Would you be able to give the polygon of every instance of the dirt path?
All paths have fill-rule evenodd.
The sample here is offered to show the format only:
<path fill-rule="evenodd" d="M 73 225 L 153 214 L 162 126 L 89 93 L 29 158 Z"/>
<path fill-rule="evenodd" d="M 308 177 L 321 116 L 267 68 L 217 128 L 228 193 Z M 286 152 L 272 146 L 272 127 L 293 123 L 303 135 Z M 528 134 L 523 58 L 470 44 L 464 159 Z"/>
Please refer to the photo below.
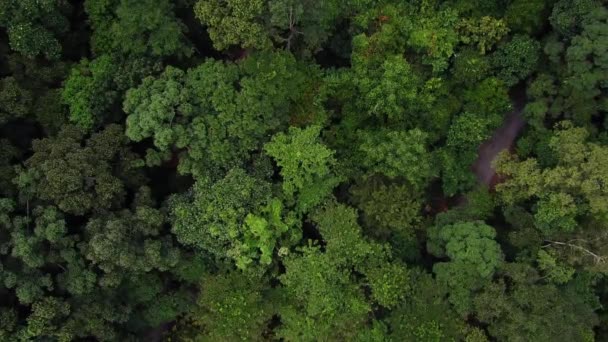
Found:
<path fill-rule="evenodd" d="M 525 104 L 525 87 L 518 87 L 512 92 L 511 96 L 513 103 L 513 110 L 505 116 L 503 124 L 495 131 L 490 139 L 481 144 L 478 150 L 478 157 L 472 166 L 472 170 L 479 182 L 487 185 L 493 188 L 496 178 L 496 172 L 492 166 L 492 162 L 501 151 L 510 149 L 513 145 L 518 135 L 525 125 L 525 121 L 522 115 L 522 111 Z"/>

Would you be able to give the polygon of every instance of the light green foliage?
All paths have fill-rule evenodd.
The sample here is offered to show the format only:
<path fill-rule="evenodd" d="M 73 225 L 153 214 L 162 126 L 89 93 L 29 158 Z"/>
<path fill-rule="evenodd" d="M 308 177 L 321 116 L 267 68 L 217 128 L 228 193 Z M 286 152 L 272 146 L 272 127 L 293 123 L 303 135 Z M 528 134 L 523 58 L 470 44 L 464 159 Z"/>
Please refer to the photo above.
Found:
<path fill-rule="evenodd" d="M 391 262 L 391 255 L 390 250 L 387 246 L 368 241 L 362 236 L 360 227 L 357 222 L 357 212 L 352 208 L 342 205 L 332 203 L 320 208 L 313 213 L 313 219 L 316 223 L 325 243 L 325 253 L 338 265 L 346 265 L 350 264 L 358 271 L 367 276 L 372 292 L 372 296 L 379 304 L 389 308 L 397 304 L 404 294 L 408 287 L 405 279 L 407 272 L 404 265 L 397 262 Z M 348 251 L 348 246 L 358 246 Z"/>
<path fill-rule="evenodd" d="M 267 205 L 261 208 L 259 216 L 250 213 L 244 218 L 245 228 L 243 243 L 239 248 L 237 260 L 237 267 L 241 269 L 246 269 L 247 265 L 253 261 L 253 258 L 259 258 L 259 262 L 264 265 L 269 265 L 272 261 L 273 254 L 277 241 L 281 236 L 289 231 L 294 226 L 298 224 L 292 212 L 287 214 L 286 222 L 284 222 L 283 215 L 284 210 L 283 205 L 280 200 L 273 198 Z"/>
<path fill-rule="evenodd" d="M 131 140 L 138 141 L 151 137 L 157 150 L 162 153 L 181 148 L 179 170 L 183 173 L 190 173 L 197 177 L 214 177 L 235 166 L 240 166 L 249 153 L 258 149 L 271 133 L 286 123 L 293 104 L 302 94 L 306 86 L 303 66 L 288 53 L 260 53 L 238 64 L 225 63 L 209 60 L 187 72 L 169 66 L 159 78 L 147 77 L 140 86 L 127 92 L 124 109 L 127 114 L 127 135 Z"/>
<path fill-rule="evenodd" d="M 521 161 L 505 156 L 498 164 L 498 169 L 501 174 L 509 176 L 507 181 L 497 186 L 497 190 L 505 203 L 514 203 L 532 199 L 539 199 L 535 211 L 536 225 L 547 235 L 562 231 L 573 231 L 583 217 L 592 217 L 601 221 L 607 216 L 606 207 L 607 196 L 605 191 L 601 185 L 608 181 L 605 173 L 607 160 L 604 146 L 586 141 L 590 134 L 583 128 L 575 128 L 564 122 L 555 133 L 549 143 L 550 150 L 557 157 L 557 165 L 542 169 L 534 158 Z"/>
<path fill-rule="evenodd" d="M 202 290 L 197 300 L 197 306 L 191 315 L 195 325 L 203 332 L 194 340 L 213 341 L 221 340 L 238 341 L 262 341 L 265 328 L 272 315 L 270 306 L 263 293 L 263 279 L 250 279 L 243 274 L 234 271 L 226 274 L 208 275 L 203 278 L 200 285 Z"/>
<path fill-rule="evenodd" d="M 18 1 L 10 0 L 2 0 L 0 3 L 0 27 L 6 27 L 11 48 L 29 58 L 34 58 L 40 55 L 44 55 L 47 59 L 58 59 L 61 55 L 62 48 L 60 43 L 57 38 L 68 30 L 69 26 L 69 22 L 64 15 L 69 8 L 67 2 L 59 0 L 22 0 Z"/>
<path fill-rule="evenodd" d="M 562 284 L 566 283 L 571 280 L 576 270 L 572 267 L 565 265 L 560 265 L 556 259 L 551 253 L 544 250 L 539 250 L 537 256 L 538 268 L 545 273 L 547 278 L 553 282 L 557 284 Z"/>
<path fill-rule="evenodd" d="M 466 44 L 476 45 L 482 55 L 484 54 L 489 50 L 505 36 L 509 32 L 504 20 L 486 16 L 476 19 L 478 18 L 466 18 L 461 20 L 457 25 L 462 42 Z"/>
<path fill-rule="evenodd" d="M 215 48 L 219 50 L 225 50 L 233 46 L 239 46 L 245 49 L 253 48 L 260 49 L 265 49 L 277 44 L 284 46 L 289 50 L 302 49 L 306 51 L 315 52 L 320 49 L 333 31 L 333 26 L 346 7 L 341 2 L 333 0 L 320 2 L 308 0 L 282 0 L 276 1 L 254 0 L 230 0 L 224 1 L 214 0 L 210 1 L 202 0 L 196 3 L 194 9 L 197 18 L 206 26 Z"/>
<path fill-rule="evenodd" d="M 520 341 L 548 341 L 563 340 L 594 341 L 594 336 L 592 328 L 597 321 L 597 317 L 593 312 L 593 308 L 571 289 L 559 289 L 553 285 L 538 283 L 531 280 L 539 277 L 534 269 L 527 265 L 515 263 L 500 271 L 498 281 L 489 286 L 473 300 L 477 318 L 482 322 L 490 323 L 488 331 L 491 336 L 499 340 Z"/>
<path fill-rule="evenodd" d="M 328 148 L 320 141 L 319 137 L 321 126 L 310 126 L 304 129 L 290 127 L 287 134 L 281 133 L 274 136 L 271 141 L 264 146 L 266 153 L 274 159 L 281 170 L 280 172 L 283 179 L 282 188 L 285 195 L 290 199 L 296 193 L 320 183 L 324 183 L 327 179 L 335 185 L 338 181 L 332 170 L 336 162 L 334 156 L 334 151 Z M 325 188 L 321 190 L 330 190 L 315 194 L 315 198 L 312 202 L 319 203 L 332 190 Z"/>
<path fill-rule="evenodd" d="M 370 115 L 385 117 L 397 121 L 406 121 L 407 117 L 414 114 L 415 110 L 420 110 L 428 108 L 434 99 L 431 92 L 432 87 L 439 84 L 437 79 L 432 79 L 425 83 L 414 71 L 408 61 L 401 56 L 393 55 L 387 57 L 382 64 L 378 65 L 377 69 L 367 70 L 372 62 L 364 59 L 360 61 L 354 59 L 355 67 L 355 73 L 353 77 L 358 80 L 357 84 L 360 92 L 364 97 L 362 103 L 362 108 L 368 108 Z M 355 45 L 356 50 L 363 50 L 368 43 L 361 42 L 362 46 Z M 356 40 L 354 44 L 365 39 L 361 37 Z"/>
<path fill-rule="evenodd" d="M 243 169 L 233 169 L 222 179 L 215 183 L 199 181 L 195 184 L 189 195 L 176 196 L 171 203 L 172 218 L 173 222 L 172 230 L 182 244 L 194 246 L 208 252 L 217 257 L 237 256 L 231 251 L 238 247 L 237 241 L 244 238 L 244 233 L 249 230 L 244 221 L 248 214 L 263 206 L 270 200 L 271 194 L 270 183 L 251 177 Z"/>
<path fill-rule="evenodd" d="M 279 312 L 282 324 L 278 331 L 278 336 L 289 340 L 312 341 L 327 339 L 347 339 L 356 335 L 358 330 L 364 323 L 371 308 L 366 301 L 362 290 L 357 284 L 352 282 L 350 270 L 337 266 L 330 256 L 321 252 L 318 247 L 305 247 L 300 253 L 291 255 L 283 261 L 287 272 L 280 277 L 289 304 L 283 306 Z"/>
<path fill-rule="evenodd" d="M 293 213 L 288 211 L 279 199 L 272 197 L 270 184 L 249 175 L 241 169 L 232 169 L 224 178 L 212 184 L 201 181 L 196 183 L 189 196 L 176 196 L 170 203 L 173 223 L 172 230 L 180 242 L 211 254 L 216 258 L 233 260 L 238 268 L 247 269 L 251 264 L 266 267 L 271 264 L 275 247 L 279 248 L 279 242 L 284 237 L 286 245 L 295 237 L 297 222 Z"/>
<path fill-rule="evenodd" d="M 180 56 L 188 56 L 192 55 L 192 49 L 185 37 L 186 27 L 175 15 L 173 4 L 167 0 L 86 0 L 85 9 L 89 15 L 94 31 L 92 39 L 94 52 L 100 55 L 116 53 L 133 57 L 149 56 L 158 58 L 175 55 Z"/>
<path fill-rule="evenodd" d="M 431 7 L 432 1 L 422 2 L 419 14 L 415 16 L 410 16 L 411 20 L 407 25 L 407 29 L 411 30 L 409 34 L 408 45 L 420 53 L 422 53 L 422 62 L 431 66 L 434 72 L 443 72 L 448 66 L 448 59 L 454 54 L 454 48 L 459 41 L 459 37 L 456 30 L 457 22 L 457 12 L 450 9 L 436 10 Z"/>
<path fill-rule="evenodd" d="M 218 1 L 198 1 L 194 7 L 194 11 L 198 19 L 209 28 L 207 28 L 216 49 L 221 50 L 225 49 L 233 45 L 239 45 L 245 48 L 255 47 L 262 48 L 270 46 L 271 42 L 265 31 L 262 15 L 266 10 L 266 2 L 262 0 L 240 0 Z"/>
<path fill-rule="evenodd" d="M 359 148 L 363 154 L 362 165 L 368 170 L 367 174 L 382 174 L 392 179 L 399 178 L 405 179 L 417 189 L 423 189 L 433 174 L 431 166 L 430 154 L 427 151 L 427 145 L 428 135 L 419 129 L 415 129 L 407 131 L 361 131 L 362 142 Z"/>
<path fill-rule="evenodd" d="M 529 36 L 521 35 L 515 35 L 512 40 L 499 46 L 497 50 L 492 57 L 493 66 L 497 69 L 499 78 L 504 81 L 506 85 L 511 86 L 530 76 L 535 69 L 539 61 L 540 49 L 540 43 Z"/>
<path fill-rule="evenodd" d="M 424 4 L 419 7 L 402 2 L 396 4 L 386 4 L 363 11 L 355 20 L 363 33 L 353 36 L 351 60 L 352 68 L 345 72 L 332 76 L 331 82 L 336 82 L 335 96 L 342 101 L 341 114 L 346 135 L 358 128 L 370 129 L 370 125 L 388 125 L 398 129 L 409 129 L 418 128 L 428 133 L 430 141 L 436 141 L 445 132 L 452 114 L 458 110 L 458 100 L 451 95 L 448 84 L 438 75 L 448 67 L 448 60 L 452 56 L 459 39 L 454 26 L 457 18 L 455 12 L 447 10 L 436 10 L 433 4 Z M 353 142 L 345 142 L 346 147 Z M 361 115 L 366 113 L 370 118 Z"/>
<path fill-rule="evenodd" d="M 489 138 L 492 127 L 494 122 L 493 118 L 486 118 L 469 112 L 465 112 L 457 117 L 451 126 L 448 133 L 446 146 L 455 150 L 459 150 L 468 146 L 475 146 Z"/>
<path fill-rule="evenodd" d="M 450 295 L 449 299 L 459 314 L 466 315 L 470 310 L 473 291 L 479 290 L 484 284 L 490 280 L 496 269 L 502 262 L 503 257 L 500 246 L 494 239 L 496 235 L 494 228 L 481 222 L 465 222 L 441 227 L 434 227 L 430 233 L 430 238 L 428 242 L 428 248 L 430 252 L 438 256 L 446 256 L 450 258 L 450 262 L 439 262 L 432 267 L 439 283 L 443 284 L 448 288 Z"/>
<path fill-rule="evenodd" d="M 71 121 L 86 129 L 90 129 L 109 108 L 109 104 L 115 101 L 118 95 L 117 91 L 112 88 L 112 72 L 115 67 L 115 63 L 110 56 L 104 55 L 91 62 L 87 60 L 83 60 L 78 67 L 72 69 L 70 76 L 66 81 L 62 95 L 62 99 L 70 108 L 70 117 Z"/>
<path fill-rule="evenodd" d="M 133 59 L 125 63 L 116 58 L 109 55 L 103 55 L 91 61 L 84 59 L 72 70 L 64 85 L 61 95 L 63 102 L 70 107 L 70 120 L 85 129 L 90 130 L 106 119 L 120 97 L 122 92 L 134 85 L 145 75 L 150 73 L 152 66 L 145 59 Z"/>
<path fill-rule="evenodd" d="M 574 202 L 574 198 L 568 194 L 559 192 L 561 193 L 552 193 L 545 196 L 538 201 L 536 211 L 534 216 L 537 228 L 545 232 L 550 232 L 553 230 L 571 232 L 575 230 L 577 226 L 576 217 L 579 210 Z"/>
<path fill-rule="evenodd" d="M 446 108 L 444 103 L 440 102 L 439 98 L 443 96 L 446 89 L 444 82 L 440 79 L 435 77 L 427 78 L 422 77 L 400 53 L 388 53 L 381 50 L 381 37 L 378 32 L 375 36 L 368 37 L 361 35 L 354 38 L 353 43 L 352 70 L 343 81 L 347 81 L 348 87 L 354 87 L 354 92 L 345 105 L 347 112 L 356 117 L 362 112 L 370 116 L 376 117 L 382 122 L 387 121 L 411 128 L 423 128 L 427 132 L 433 132 L 443 129 L 450 114 L 450 108 Z"/>
<path fill-rule="evenodd" d="M 279 311 L 283 324 L 279 331 L 279 336 L 289 340 L 297 339 L 307 341 L 333 339 L 345 339 L 359 335 L 365 327 L 366 318 L 371 309 L 371 304 L 364 295 L 362 285 L 367 283 L 370 287 L 373 301 L 388 308 L 395 306 L 403 297 L 408 289 L 407 278 L 408 273 L 403 265 L 390 261 L 390 255 L 384 246 L 365 240 L 361 235 L 361 230 L 356 221 L 356 211 L 346 206 L 335 204 L 329 204 L 314 213 L 313 217 L 326 244 L 324 252 L 317 246 L 309 246 L 302 248 L 296 253 L 290 253 L 284 260 L 286 273 L 280 276 L 286 302 Z M 353 274 L 353 270 L 366 278 L 360 279 Z"/>
<path fill-rule="evenodd" d="M 126 146 L 127 139 L 123 134 L 121 125 L 110 125 L 104 130 L 85 140 L 83 131 L 74 126 L 65 126 L 57 137 L 33 141 L 33 154 L 24 164 L 24 168 L 18 168 L 18 175 L 15 181 L 19 188 L 23 199 L 36 199 L 54 204 L 67 213 L 82 215 L 89 212 L 112 208 L 121 205 L 125 195 L 125 186 L 123 180 L 131 184 L 139 182 L 137 169 L 142 163 Z"/>
<path fill-rule="evenodd" d="M 67 341 L 72 340 L 73 336 L 59 328 L 62 322 L 70 312 L 70 308 L 69 304 L 62 301 L 61 299 L 53 297 L 49 297 L 37 302 L 32 305 L 32 312 L 27 320 L 27 328 L 23 330 L 22 339 L 30 339 L 43 336 L 54 337 L 61 341 Z"/>

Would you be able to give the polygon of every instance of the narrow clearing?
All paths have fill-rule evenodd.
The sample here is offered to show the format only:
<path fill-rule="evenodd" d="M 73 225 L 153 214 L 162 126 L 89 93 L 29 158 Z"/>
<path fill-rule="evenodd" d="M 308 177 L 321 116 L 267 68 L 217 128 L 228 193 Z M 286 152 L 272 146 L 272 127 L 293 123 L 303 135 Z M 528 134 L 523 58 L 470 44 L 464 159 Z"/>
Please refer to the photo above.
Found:
<path fill-rule="evenodd" d="M 495 170 L 492 166 L 492 162 L 501 151 L 510 149 L 518 135 L 525 125 L 525 121 L 522 115 L 523 108 L 525 103 L 525 87 L 516 87 L 511 95 L 513 106 L 513 110 L 506 115 L 503 124 L 495 131 L 490 139 L 481 144 L 478 150 L 478 157 L 472 166 L 472 170 L 479 182 L 492 188 L 497 183 L 497 176 Z"/>

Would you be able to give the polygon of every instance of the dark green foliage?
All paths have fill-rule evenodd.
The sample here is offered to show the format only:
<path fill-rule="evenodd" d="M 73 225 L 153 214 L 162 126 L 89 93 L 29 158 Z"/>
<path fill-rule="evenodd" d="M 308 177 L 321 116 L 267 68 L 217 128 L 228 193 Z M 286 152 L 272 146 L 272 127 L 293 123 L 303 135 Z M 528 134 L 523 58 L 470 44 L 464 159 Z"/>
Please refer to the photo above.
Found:
<path fill-rule="evenodd" d="M 552 124 L 564 118 L 573 120 L 576 125 L 585 126 L 595 133 L 596 127 L 589 122 L 596 118 L 602 118 L 607 109 L 606 104 L 606 88 L 603 75 L 607 72 L 606 67 L 606 49 L 605 38 L 608 31 L 608 9 L 599 5 L 593 1 L 579 1 L 565 2 L 561 1 L 555 7 L 551 22 L 557 33 L 549 36 L 544 48 L 545 55 L 549 62 L 550 69 L 546 73 L 539 75 L 532 84 L 529 93 L 533 100 L 528 105 L 527 110 L 529 116 L 533 118 L 536 127 L 545 127 L 551 128 Z"/>
<path fill-rule="evenodd" d="M 270 303 L 266 301 L 263 291 L 264 287 L 263 279 L 250 279 L 240 272 L 231 272 L 227 274 L 208 275 L 201 282 L 201 288 L 204 289 L 197 300 L 197 308 L 193 311 L 192 316 L 194 323 L 200 330 L 197 340 L 241 340 L 254 341 L 263 340 L 262 336 L 266 325 L 272 316 Z"/>
<path fill-rule="evenodd" d="M 0 341 L 371 341 L 485 342 L 494 341 L 608 341 L 608 172 L 608 82 L 608 9 L 606 0 L 351 0 L 0 0 Z"/>
<path fill-rule="evenodd" d="M 391 313 L 387 320 L 391 328 L 391 338 L 395 340 L 410 341 L 434 341 L 459 340 L 464 337 L 466 328 L 464 323 L 455 313 L 445 299 L 447 289 L 434 280 L 431 275 L 421 272 L 414 272 L 412 276 L 413 290 L 407 297 L 405 302 Z"/>
<path fill-rule="evenodd" d="M 0 27 L 6 27 L 11 48 L 16 51 L 21 53 L 29 58 L 35 58 L 36 56 L 43 55 L 49 59 L 58 59 L 61 55 L 61 45 L 58 39 L 58 35 L 65 33 L 69 27 L 69 22 L 63 13 L 69 10 L 69 5 L 67 1 L 59 0 L 25 0 L 21 1 L 3 0 L 0 3 Z"/>
<path fill-rule="evenodd" d="M 33 101 L 31 92 L 26 89 L 21 88 L 14 77 L 7 77 L 0 79 L 0 123 L 5 123 L 10 120 L 25 117 L 29 112 Z"/>
<path fill-rule="evenodd" d="M 530 34 L 536 33 L 542 26 L 549 11 L 547 9 L 550 2 L 543 0 L 513 0 L 510 4 L 505 13 L 505 19 L 510 29 L 516 32 L 520 32 Z"/>
<path fill-rule="evenodd" d="M 34 153 L 24 164 L 24 168 L 18 170 L 19 174 L 15 181 L 19 188 L 23 202 L 35 198 L 58 206 L 62 210 L 68 213 L 80 215 L 93 211 L 115 208 L 122 204 L 125 196 L 125 184 L 137 184 L 141 179 L 136 170 L 144 163 L 125 146 L 127 140 L 123 133 L 123 127 L 116 125 L 110 125 L 104 131 L 94 134 L 83 145 L 84 133 L 76 126 L 66 126 L 57 137 L 34 141 L 33 146 Z"/>
<path fill-rule="evenodd" d="M 352 187 L 351 190 L 353 200 L 361 211 L 363 219 L 366 224 L 366 232 L 373 236 L 392 242 L 400 238 L 411 238 L 417 225 L 421 220 L 421 211 L 422 203 L 421 192 L 405 184 L 386 182 L 377 178 L 370 178 Z"/>
<path fill-rule="evenodd" d="M 524 79 L 529 76 L 535 70 L 539 60 L 540 48 L 540 44 L 535 40 L 527 36 L 521 35 L 515 35 L 510 42 L 500 45 L 493 56 L 492 61 L 494 67 L 498 69 L 498 76 L 506 85 L 511 86 Z"/>
<path fill-rule="evenodd" d="M 119 54 L 134 57 L 151 56 L 149 57 L 186 56 L 191 55 L 192 50 L 185 36 L 186 27 L 179 19 L 175 17 L 174 6 L 169 0 L 158 1 L 154 0 L 86 0 L 84 5 L 93 29 L 92 44 L 93 51 L 97 54 Z"/>
<path fill-rule="evenodd" d="M 527 265 L 514 263 L 499 272 L 500 278 L 476 298 L 474 302 L 477 317 L 483 322 L 491 323 L 488 331 L 491 336 L 501 340 L 524 341 L 534 340 L 539 341 L 569 340 L 594 341 L 594 334 L 591 327 L 596 324 L 597 318 L 593 312 L 593 308 L 587 303 L 571 288 L 560 289 L 552 285 L 547 285 L 534 281 L 539 277 L 533 268 Z"/>

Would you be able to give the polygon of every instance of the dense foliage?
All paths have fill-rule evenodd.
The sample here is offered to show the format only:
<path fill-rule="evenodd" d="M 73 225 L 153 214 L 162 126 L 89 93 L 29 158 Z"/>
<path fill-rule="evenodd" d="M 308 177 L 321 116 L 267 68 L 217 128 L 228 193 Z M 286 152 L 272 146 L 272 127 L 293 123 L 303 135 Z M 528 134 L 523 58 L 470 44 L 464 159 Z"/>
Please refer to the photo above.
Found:
<path fill-rule="evenodd" d="M 608 0 L 581 0 L 0 0 L 0 341 L 557 341 L 608 341 Z"/>

